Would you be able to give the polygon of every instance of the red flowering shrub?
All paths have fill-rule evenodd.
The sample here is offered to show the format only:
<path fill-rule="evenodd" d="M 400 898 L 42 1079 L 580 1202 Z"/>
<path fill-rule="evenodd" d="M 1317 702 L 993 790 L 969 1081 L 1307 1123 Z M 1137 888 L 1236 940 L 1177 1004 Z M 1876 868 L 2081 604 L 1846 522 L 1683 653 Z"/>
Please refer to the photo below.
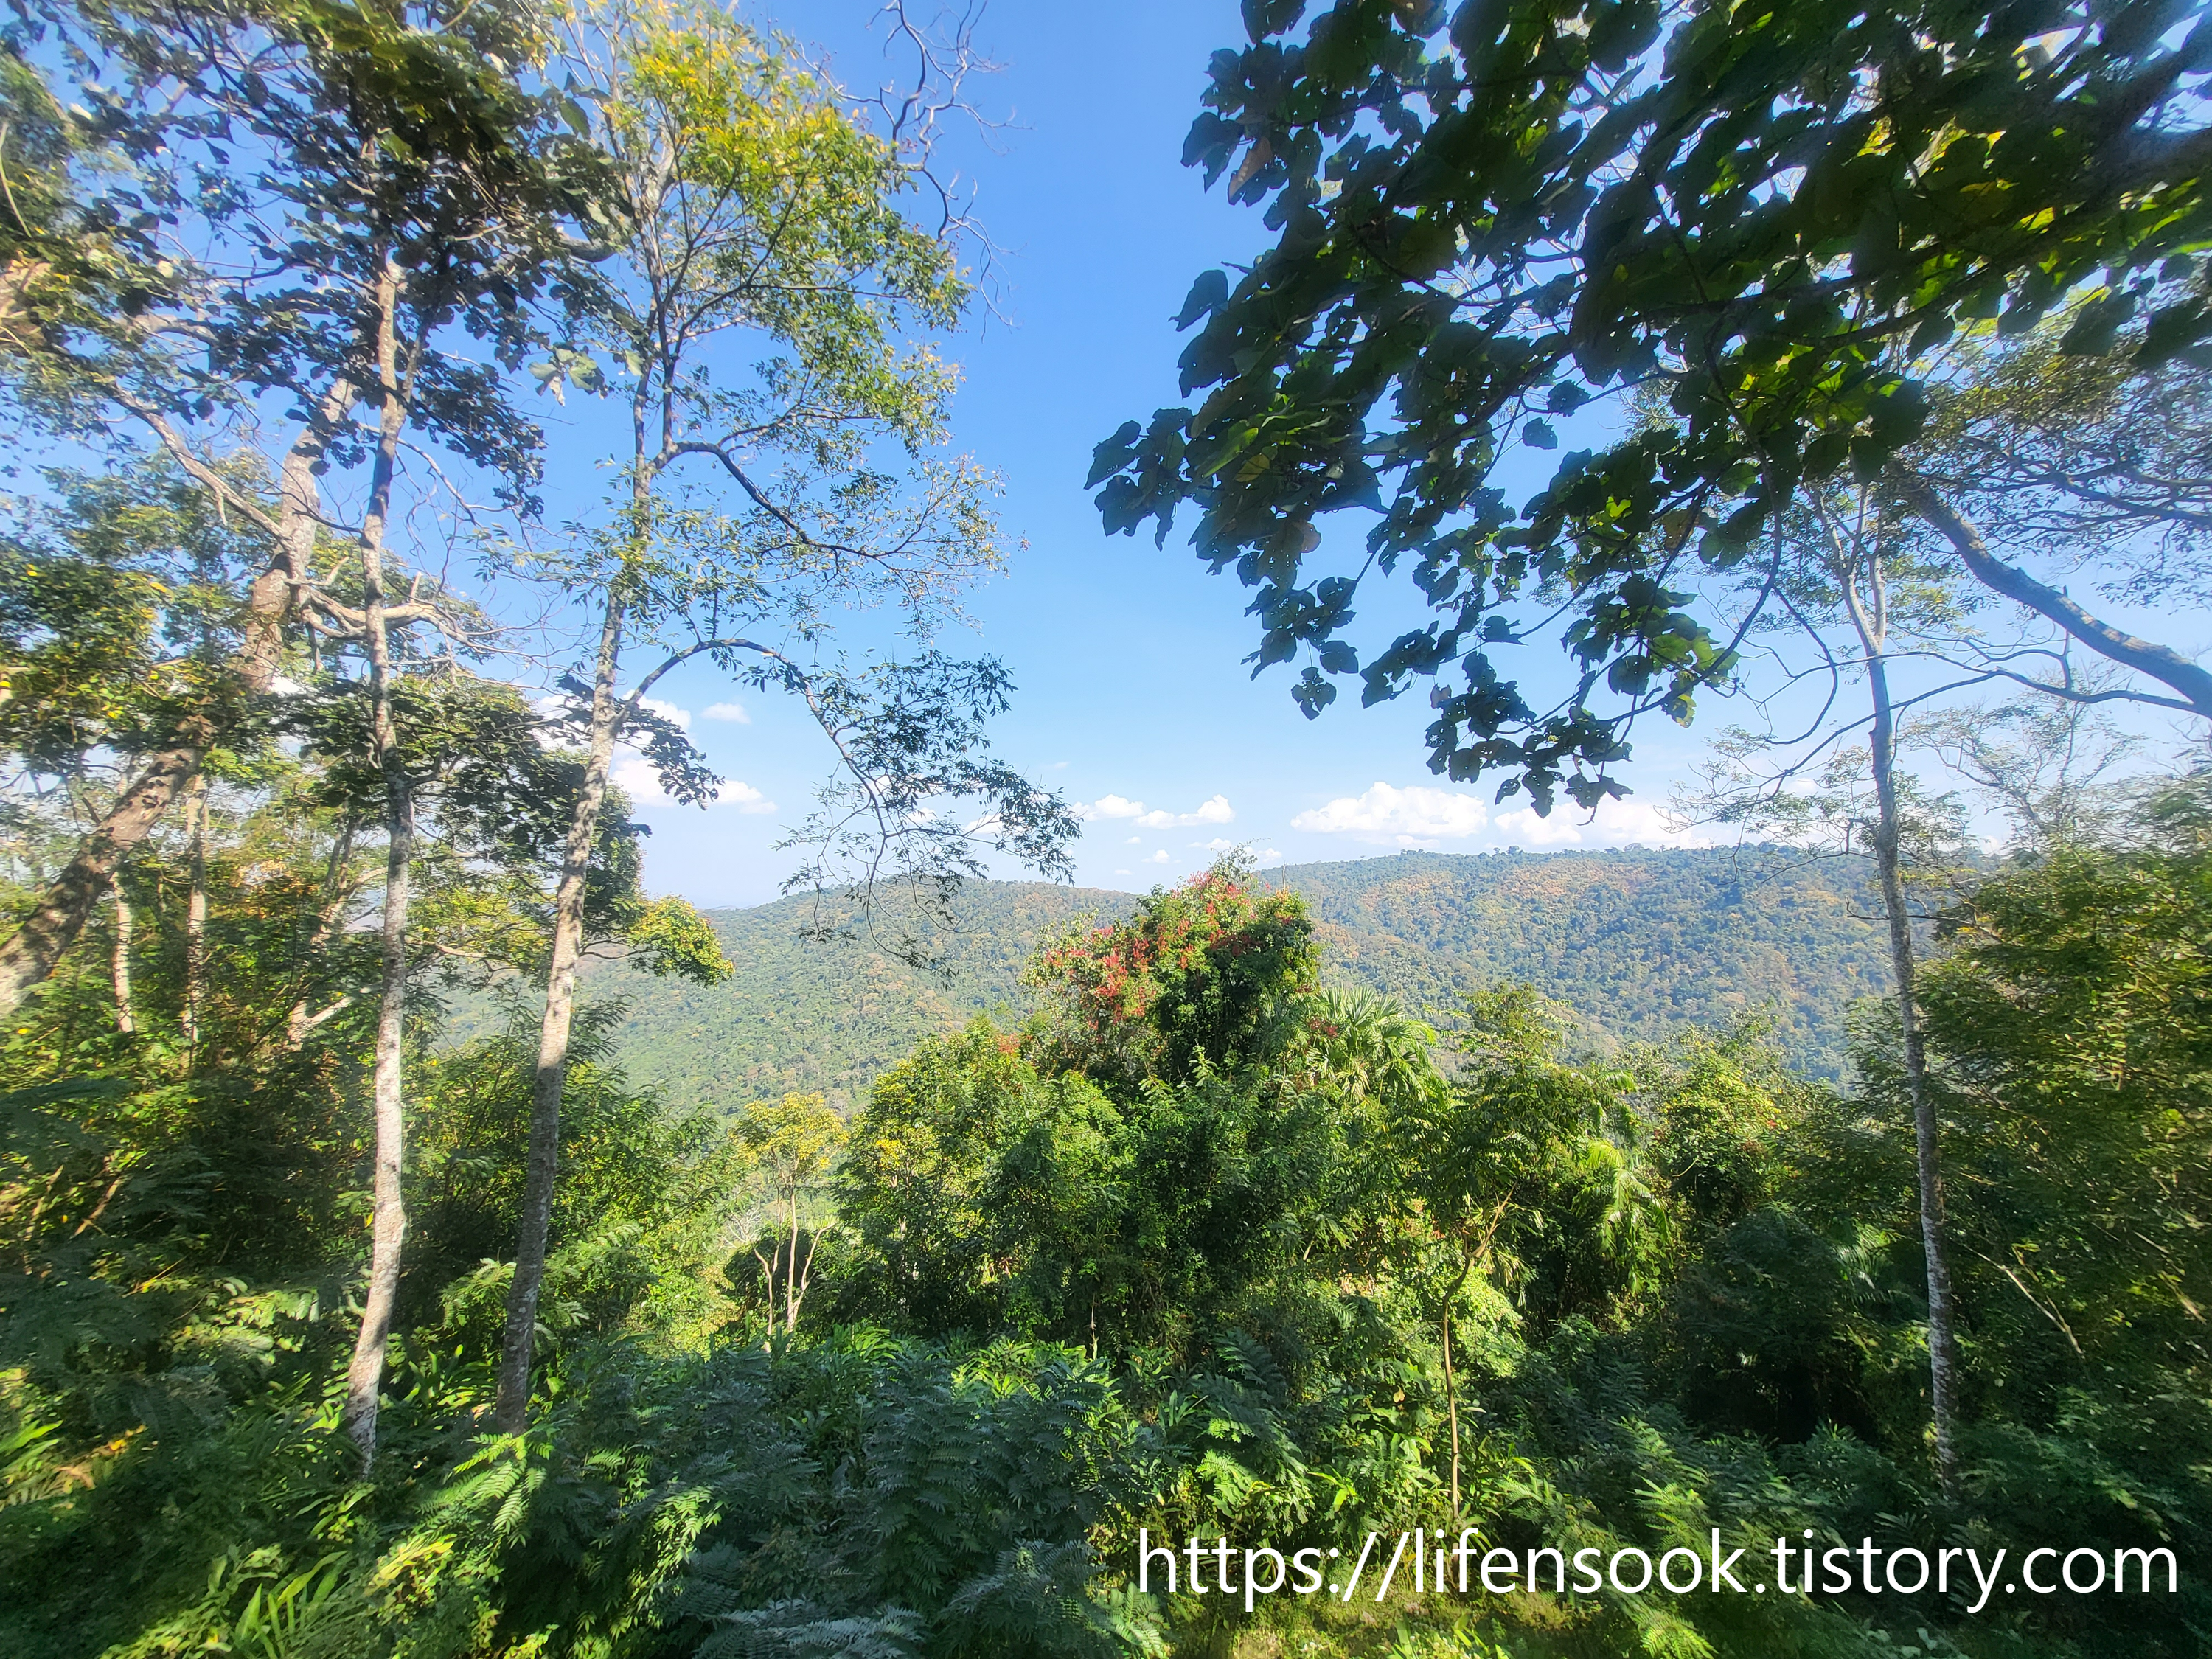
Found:
<path fill-rule="evenodd" d="M 1250 866 L 1226 860 L 1173 890 L 1154 890 L 1129 921 L 1066 934 L 1041 951 L 1024 977 L 1056 998 L 1061 1018 L 1055 1036 L 1066 1059 L 1085 1067 L 1178 1079 L 1192 1075 L 1201 1054 L 1217 1069 L 1261 1058 L 1278 1042 L 1274 1018 L 1285 996 L 1313 987 L 1318 962 L 1312 923 L 1298 895 L 1254 887 Z"/>

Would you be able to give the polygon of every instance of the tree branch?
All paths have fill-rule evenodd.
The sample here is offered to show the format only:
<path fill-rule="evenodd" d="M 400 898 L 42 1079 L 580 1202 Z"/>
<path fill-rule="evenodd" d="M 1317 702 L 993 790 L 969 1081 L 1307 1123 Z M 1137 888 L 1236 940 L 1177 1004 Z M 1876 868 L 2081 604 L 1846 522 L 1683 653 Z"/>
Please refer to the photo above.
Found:
<path fill-rule="evenodd" d="M 1972 525 L 1923 479 L 1907 474 L 1896 481 L 1899 497 L 1950 544 L 1972 574 L 1986 586 L 2046 617 L 2092 650 L 2114 662 L 2167 685 L 2185 699 L 2190 712 L 2212 720 L 2212 672 L 2167 647 L 2138 638 L 2100 620 L 2063 593 L 1998 558 Z"/>

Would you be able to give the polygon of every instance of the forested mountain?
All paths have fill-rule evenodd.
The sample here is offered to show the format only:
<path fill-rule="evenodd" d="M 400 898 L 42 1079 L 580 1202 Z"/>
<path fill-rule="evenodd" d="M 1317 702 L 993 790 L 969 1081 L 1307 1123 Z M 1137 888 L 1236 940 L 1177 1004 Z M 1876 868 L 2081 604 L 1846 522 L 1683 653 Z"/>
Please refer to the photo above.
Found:
<path fill-rule="evenodd" d="M 1634 848 L 1606 852 L 1463 856 L 1409 852 L 1395 858 L 1295 866 L 1272 878 L 1307 898 L 1336 975 L 1366 984 L 1413 1008 L 1443 1003 L 1500 980 L 1522 981 L 1583 1012 L 1594 1036 L 1648 1040 L 1684 1024 L 1713 1026 L 1771 1002 L 1782 1042 L 1804 1068 L 1827 1072 L 1841 1063 L 1844 1015 L 1853 1000 L 1881 990 L 1881 945 L 1856 865 L 1817 862 L 1778 850 L 1662 851 Z"/>
<path fill-rule="evenodd" d="M 1840 1066 L 1844 1015 L 1853 1000 L 1881 990 L 1882 943 L 1853 866 L 1812 861 L 1784 852 L 1626 850 L 1546 855 L 1418 854 L 1279 868 L 1266 881 L 1305 896 L 1316 921 L 1329 980 L 1376 989 L 1413 1008 L 1451 1006 L 1461 994 L 1505 980 L 1524 981 L 1582 1012 L 1591 1040 L 1650 1039 L 1684 1024 L 1716 1027 L 1754 1007 L 1771 1006 L 1781 1044 L 1803 1070 L 1826 1075 Z M 1129 894 L 1033 883 L 990 882 L 964 893 L 942 979 L 904 967 L 867 943 L 820 945 L 799 937 L 813 908 L 806 898 L 707 914 L 737 974 L 714 988 L 654 977 L 611 961 L 585 971 L 588 994 L 627 1005 L 615 1037 L 631 1075 L 683 1099 L 731 1108 L 793 1090 L 819 1091 L 849 1106 L 921 1037 L 956 1029 L 977 1012 L 1027 1008 L 1020 967 L 1042 939 L 1087 916 L 1118 921 L 1135 908 Z M 496 1019 L 490 1006 L 473 1000 L 456 1009 L 455 1037 L 479 1035 Z"/>
<path fill-rule="evenodd" d="M 1648 722 L 1699 723 L 1705 808 L 1741 840 L 1851 851 L 1875 866 L 1782 850 L 1401 856 L 1261 872 L 1241 854 L 1139 897 L 1070 889 L 1081 809 L 993 751 L 1013 670 L 946 653 L 974 585 L 1012 562 L 1041 496 L 953 447 L 954 333 L 987 310 L 993 252 L 957 158 L 982 9 L 867 1 L 897 78 L 864 96 L 757 8 L 672 0 L 171 6 L 29 0 L 0 38 L 0 1659 L 2207 1659 L 2212 1646 L 2212 671 L 2086 608 L 2199 617 L 2212 593 L 2212 27 L 2175 9 L 1247 0 L 1184 150 L 1282 240 L 1190 287 L 1178 407 L 1104 439 L 1089 475 L 1108 532 L 1158 525 L 1256 591 L 1255 669 L 1285 668 L 1303 710 L 1425 694 L 1433 790 L 1377 787 L 1331 824 L 1469 823 L 1486 798 L 1591 810 L 1649 774 Z M 819 732 L 825 776 L 786 836 L 805 899 L 708 918 L 672 893 L 632 808 L 715 791 L 678 688 L 774 701 Z M 1111 723 L 1197 757 L 1252 742 L 1164 653 L 1149 705 L 1126 699 L 1167 587 L 1092 611 L 1071 584 L 1048 614 L 1069 753 Z M 1412 579 L 1428 623 L 1369 647 L 1379 593 Z M 896 908 L 915 892 L 959 899 L 957 927 Z M 2130 701 L 2174 742 L 2106 722 Z"/>

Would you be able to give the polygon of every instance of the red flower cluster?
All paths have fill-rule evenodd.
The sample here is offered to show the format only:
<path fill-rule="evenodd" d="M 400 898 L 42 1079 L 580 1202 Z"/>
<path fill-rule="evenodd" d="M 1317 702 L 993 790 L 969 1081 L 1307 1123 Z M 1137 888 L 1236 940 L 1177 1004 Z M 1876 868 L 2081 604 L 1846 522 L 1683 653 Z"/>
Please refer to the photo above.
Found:
<path fill-rule="evenodd" d="M 1080 1016 L 1094 1032 L 1121 1022 L 1141 1019 L 1185 978 L 1220 961 L 1234 960 L 1266 948 L 1277 939 L 1280 896 L 1269 895 L 1257 902 L 1235 878 L 1216 869 L 1195 876 L 1172 891 L 1147 897 L 1130 922 L 1097 927 L 1084 938 L 1067 940 L 1042 952 L 1032 974 L 1036 981 L 1069 995 Z"/>

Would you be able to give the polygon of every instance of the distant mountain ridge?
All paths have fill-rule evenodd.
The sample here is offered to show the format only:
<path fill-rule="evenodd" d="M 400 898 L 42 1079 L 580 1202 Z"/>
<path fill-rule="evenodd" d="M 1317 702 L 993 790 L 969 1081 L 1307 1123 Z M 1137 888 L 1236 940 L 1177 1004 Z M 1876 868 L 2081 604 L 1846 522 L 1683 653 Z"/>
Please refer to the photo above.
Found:
<path fill-rule="evenodd" d="M 1885 954 L 1855 869 L 1780 850 L 1629 850 L 1550 854 L 1416 854 L 1275 868 L 1261 879 L 1304 894 L 1316 920 L 1330 981 L 1369 986 L 1413 1009 L 1451 1005 L 1461 993 L 1502 980 L 1523 980 L 1574 1007 L 1597 1037 L 1650 1039 L 1681 1025 L 1715 1026 L 1771 1002 L 1781 1036 L 1802 1069 L 1832 1073 L 1842 1064 L 1845 1013 L 1852 1000 L 1882 990 Z M 1040 939 L 1084 918 L 1120 919 L 1137 902 L 1128 893 L 1021 882 L 983 882 L 964 890 L 944 981 L 915 973 L 865 944 L 816 945 L 797 936 L 813 911 L 805 898 L 708 914 L 738 972 L 712 989 L 652 978 L 617 962 L 588 967 L 585 994 L 627 1002 L 618 1034 L 623 1062 L 635 1079 L 727 1109 L 792 1090 L 817 1090 L 849 1104 L 924 1036 L 957 1029 L 979 1012 L 1017 1017 L 1032 1004 L 1018 975 Z M 489 1009 L 457 1010 L 457 1036 L 483 1028 Z"/>

